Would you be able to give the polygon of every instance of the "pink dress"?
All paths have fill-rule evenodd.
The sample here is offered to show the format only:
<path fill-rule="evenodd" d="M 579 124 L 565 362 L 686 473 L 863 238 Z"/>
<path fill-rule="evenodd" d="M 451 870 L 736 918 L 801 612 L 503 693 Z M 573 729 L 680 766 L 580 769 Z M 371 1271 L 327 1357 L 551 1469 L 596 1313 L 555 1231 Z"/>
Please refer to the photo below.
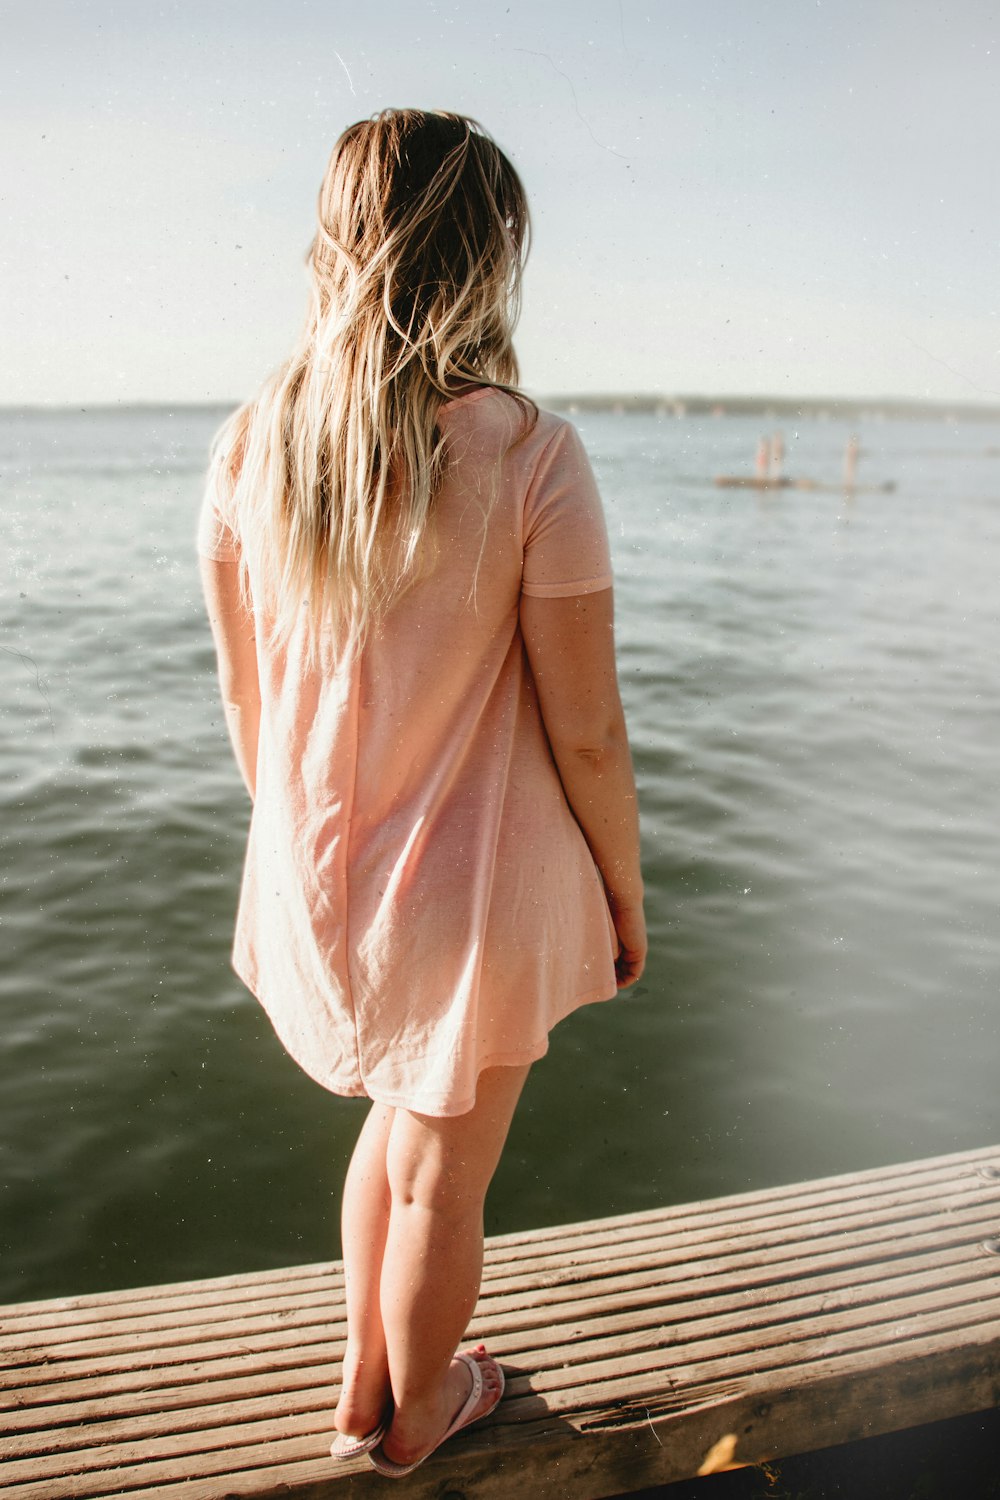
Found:
<path fill-rule="evenodd" d="M 450 459 L 434 508 L 437 560 L 431 572 L 399 600 L 362 650 L 306 666 L 301 634 L 276 651 L 258 628 L 261 719 L 256 788 L 233 950 L 233 967 L 264 1007 L 289 1054 L 320 1084 L 341 1095 L 360 1095 L 430 1116 L 458 1116 L 474 1105 L 478 1073 L 487 1066 L 529 1063 L 546 1053 L 550 1028 L 578 1006 L 615 996 L 615 937 L 600 876 L 563 791 L 548 743 L 519 627 L 519 595 L 570 596 L 606 589 L 613 581 L 600 500 L 581 441 L 571 424 L 543 411 L 530 435 L 511 446 L 521 420 L 511 397 L 482 388 L 446 404 L 440 414 Z M 197 545 L 207 558 L 235 559 L 240 544 L 216 497 L 209 492 L 202 507 Z"/>

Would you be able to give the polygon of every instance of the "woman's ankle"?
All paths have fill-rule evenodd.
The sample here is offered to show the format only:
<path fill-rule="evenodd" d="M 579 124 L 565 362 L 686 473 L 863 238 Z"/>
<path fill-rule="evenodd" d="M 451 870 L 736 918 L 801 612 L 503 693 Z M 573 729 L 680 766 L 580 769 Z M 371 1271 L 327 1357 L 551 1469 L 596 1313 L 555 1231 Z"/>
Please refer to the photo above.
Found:
<path fill-rule="evenodd" d="M 387 1363 L 384 1358 L 380 1361 L 370 1359 L 366 1362 L 347 1351 L 343 1361 L 341 1390 L 334 1416 L 334 1424 L 339 1432 L 351 1435 L 363 1435 L 373 1430 L 383 1418 L 390 1404 L 391 1393 Z"/>
<path fill-rule="evenodd" d="M 469 1371 L 466 1365 L 453 1359 L 445 1371 L 441 1380 L 431 1389 L 404 1399 L 394 1412 L 393 1419 L 386 1441 L 390 1456 L 394 1461 L 407 1462 L 440 1440 L 469 1395 Z"/>

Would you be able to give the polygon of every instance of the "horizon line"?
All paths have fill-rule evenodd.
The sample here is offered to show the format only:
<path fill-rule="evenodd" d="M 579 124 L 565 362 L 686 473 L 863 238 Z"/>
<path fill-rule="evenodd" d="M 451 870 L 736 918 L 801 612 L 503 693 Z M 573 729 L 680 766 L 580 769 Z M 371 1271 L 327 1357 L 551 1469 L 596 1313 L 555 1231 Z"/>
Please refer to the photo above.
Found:
<path fill-rule="evenodd" d="M 887 392 L 879 394 L 761 394 L 745 391 L 686 391 L 664 392 L 654 390 L 554 392 L 534 393 L 526 389 L 525 393 L 543 405 L 548 402 L 558 405 L 636 403 L 665 407 L 695 404 L 711 407 L 732 403 L 764 407 L 773 406 L 786 409 L 797 405 L 869 407 L 890 406 L 965 411 L 1000 417 L 1000 402 L 960 398 L 906 396 Z M 187 409 L 219 409 L 234 410 L 242 404 L 242 400 L 223 398 L 139 398 L 0 403 L 0 413 Z"/>

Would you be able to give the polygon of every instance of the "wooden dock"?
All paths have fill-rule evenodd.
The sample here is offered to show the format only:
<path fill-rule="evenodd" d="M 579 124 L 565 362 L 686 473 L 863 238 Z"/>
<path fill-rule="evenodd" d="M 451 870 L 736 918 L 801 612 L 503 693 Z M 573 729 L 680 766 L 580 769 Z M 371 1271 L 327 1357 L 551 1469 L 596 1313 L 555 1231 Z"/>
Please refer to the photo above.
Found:
<path fill-rule="evenodd" d="M 508 1371 L 508 1395 L 493 1418 L 450 1443 L 406 1481 L 383 1481 L 362 1459 L 335 1469 L 328 1457 L 334 1389 L 344 1333 L 341 1269 L 334 1263 L 0 1308 L 0 1494 L 7 1500 L 153 1500 L 220 1500 L 228 1496 L 361 1497 L 384 1495 L 456 1500 L 589 1500 L 896 1430 L 1000 1404 L 1000 1146 L 707 1202 L 493 1238 L 488 1245 L 485 1281 L 469 1338 L 486 1340 Z"/>

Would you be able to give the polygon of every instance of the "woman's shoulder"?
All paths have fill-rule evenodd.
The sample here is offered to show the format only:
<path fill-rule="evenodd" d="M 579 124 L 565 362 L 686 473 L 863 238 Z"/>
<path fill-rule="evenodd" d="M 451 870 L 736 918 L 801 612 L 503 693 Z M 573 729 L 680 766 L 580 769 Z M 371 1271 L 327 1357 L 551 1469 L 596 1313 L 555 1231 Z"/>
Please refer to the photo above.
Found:
<path fill-rule="evenodd" d="M 575 440 L 576 430 L 567 418 L 540 405 L 531 398 L 493 387 L 483 386 L 467 392 L 442 405 L 441 412 L 449 431 L 462 429 L 490 436 L 505 448 L 525 459 L 538 455 L 558 438 Z"/>

